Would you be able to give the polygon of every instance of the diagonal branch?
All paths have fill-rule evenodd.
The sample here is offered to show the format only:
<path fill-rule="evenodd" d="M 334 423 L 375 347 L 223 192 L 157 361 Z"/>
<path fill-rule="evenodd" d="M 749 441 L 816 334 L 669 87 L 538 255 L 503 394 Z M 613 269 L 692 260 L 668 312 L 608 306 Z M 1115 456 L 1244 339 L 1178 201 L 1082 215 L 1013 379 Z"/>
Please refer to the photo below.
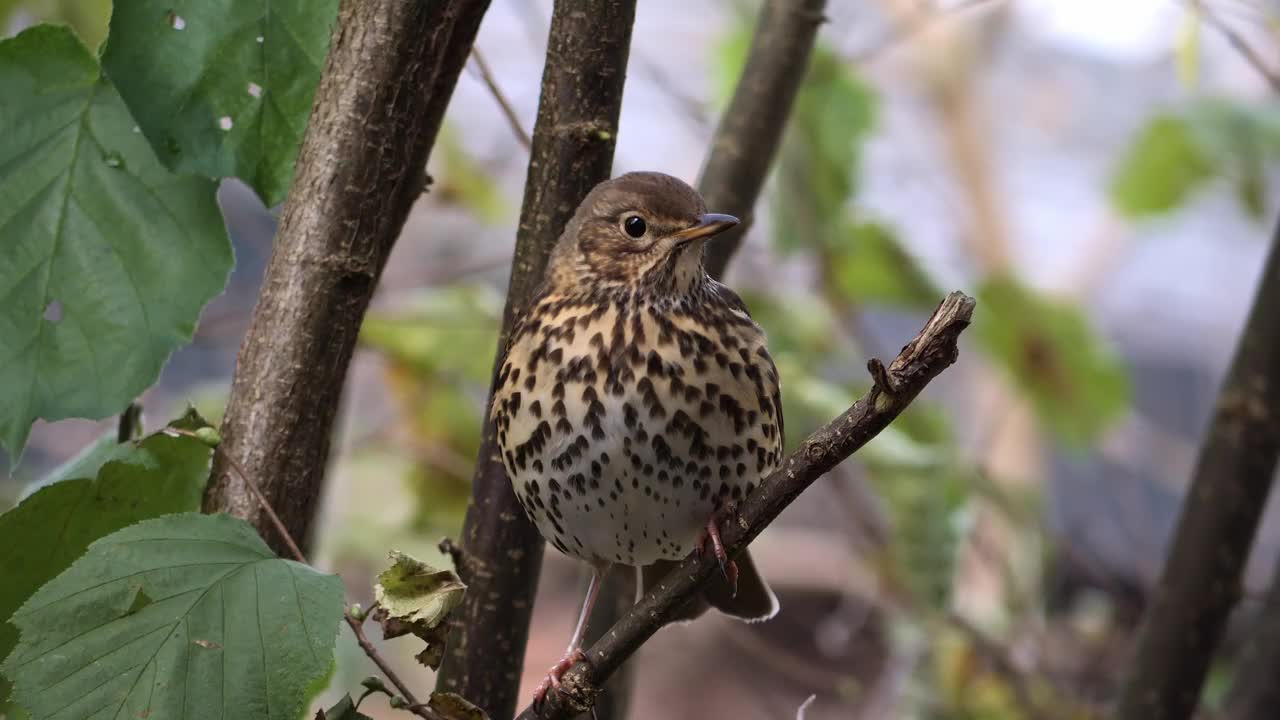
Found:
<path fill-rule="evenodd" d="M 957 338 L 970 322 L 976 301 L 956 291 L 940 304 L 919 334 L 909 342 L 887 368 L 876 359 L 868 363 L 874 382 L 872 389 L 839 417 L 807 438 L 740 506 L 738 521 L 721 530 L 725 545 L 732 556 L 744 548 L 807 487 L 877 435 L 902 412 L 932 379 L 957 360 Z M 561 692 L 549 694 L 540 714 L 529 708 L 517 720 L 562 720 L 589 709 L 603 682 L 720 570 L 710 553 L 703 557 L 691 555 L 585 653 L 587 660 L 575 664 L 564 678 Z"/>
<path fill-rule="evenodd" d="M 500 365 L 509 333 L 539 285 L 553 245 L 579 203 L 592 187 L 610 176 L 636 1 L 556 0 L 552 18 L 538 110 L 495 371 Z M 496 719 L 513 716 L 544 543 L 516 498 L 496 450 L 494 427 L 486 420 L 460 545 L 458 571 L 469 589 L 461 605 L 451 616 L 448 646 L 436 686 L 461 695 Z"/>
<path fill-rule="evenodd" d="M 251 323 L 242 343 L 221 433 L 226 441 L 216 457 L 203 505 L 207 512 L 225 511 L 252 521 L 278 552 L 284 550 L 244 482 L 229 471 L 233 461 L 261 480 L 262 490 L 291 533 L 305 545 L 321 492 L 334 421 L 361 322 L 384 266 L 411 207 L 424 190 L 426 159 L 489 0 L 446 0 L 430 3 L 407 3 L 400 0 L 342 0 L 291 187 Z"/>
<path fill-rule="evenodd" d="M 1216 406 L 1168 553 L 1166 563 L 1139 635 L 1134 658 L 1114 716 L 1118 720 L 1160 719 L 1179 720 L 1192 717 L 1217 644 L 1230 614 L 1242 594 L 1243 573 L 1272 484 L 1280 451 L 1280 313 L 1280 226 L 1278 222 L 1253 304 Z"/>
<path fill-rule="evenodd" d="M 472 54 L 476 68 L 483 82 L 502 112 L 515 137 L 522 147 L 527 151 L 531 149 L 531 139 L 522 124 L 518 115 L 509 100 L 503 92 L 483 55 L 478 47 L 472 49 Z"/>

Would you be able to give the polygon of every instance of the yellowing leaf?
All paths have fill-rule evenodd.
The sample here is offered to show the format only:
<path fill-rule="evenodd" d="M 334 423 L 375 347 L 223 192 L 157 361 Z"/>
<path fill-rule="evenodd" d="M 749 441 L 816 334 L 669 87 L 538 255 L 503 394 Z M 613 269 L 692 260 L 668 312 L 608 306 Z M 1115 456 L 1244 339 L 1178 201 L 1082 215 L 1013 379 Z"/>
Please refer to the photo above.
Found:
<path fill-rule="evenodd" d="M 452 720 L 488 720 L 488 716 L 481 709 L 455 693 L 445 692 L 434 692 L 430 697 L 427 704 L 431 709 L 436 711 L 440 716 Z"/>
<path fill-rule="evenodd" d="M 463 598 L 466 587 L 452 570 L 435 568 L 404 553 L 392 550 L 393 565 L 379 574 L 375 588 L 375 599 L 379 606 L 375 618 L 383 626 L 384 636 L 389 638 L 411 633 L 427 642 L 427 648 L 417 656 L 420 662 L 434 669 L 438 668 L 443 652 L 445 637 L 444 621 Z"/>

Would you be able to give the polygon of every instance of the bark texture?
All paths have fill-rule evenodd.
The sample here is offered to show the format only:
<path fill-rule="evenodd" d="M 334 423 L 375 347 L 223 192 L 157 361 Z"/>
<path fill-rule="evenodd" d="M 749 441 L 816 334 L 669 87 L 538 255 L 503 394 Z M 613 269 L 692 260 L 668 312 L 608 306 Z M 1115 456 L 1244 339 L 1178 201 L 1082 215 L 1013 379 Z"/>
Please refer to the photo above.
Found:
<path fill-rule="evenodd" d="M 1201 449 L 1191 486 L 1186 496 L 1164 568 L 1139 635 L 1136 652 L 1114 716 L 1119 720 L 1179 720 L 1193 716 L 1216 647 L 1231 612 L 1242 595 L 1242 575 L 1274 477 L 1280 445 L 1280 313 L 1280 225 L 1275 232 L 1253 304 L 1230 369 L 1218 397 L 1215 413 Z"/>
<path fill-rule="evenodd" d="M 227 512 L 251 520 L 279 553 L 285 550 L 252 495 L 229 469 L 228 455 L 255 479 L 291 534 L 306 546 L 322 486 L 333 424 L 360 324 L 386 261 L 415 199 L 424 191 L 426 161 L 459 74 L 471 48 L 489 0 L 453 0 L 412 4 L 397 0 L 346 0 L 342 1 L 295 172 L 251 324 L 241 347 L 221 433 L 223 438 L 203 504 L 206 512 Z"/>
<path fill-rule="evenodd" d="M 742 222 L 707 245 L 706 266 L 712 277 L 722 277 L 727 265 L 753 221 L 754 206 L 776 156 L 796 94 L 803 80 L 818 29 L 824 18 L 825 0 L 767 0 L 762 5 L 743 72 L 713 138 L 712 146 L 697 186 L 711 211 L 732 214 Z"/>
<path fill-rule="evenodd" d="M 501 365 L 510 330 L 539 285 L 552 247 L 579 203 L 594 186 L 610 176 L 636 0 L 558 0 L 554 6 L 525 191 L 495 369 Z M 437 682 L 438 690 L 458 693 L 496 718 L 513 716 L 544 543 L 518 503 L 497 451 L 493 427 L 486 418 L 473 484 L 472 498 L 462 531 L 459 573 L 469 588 L 462 605 L 451 614 L 449 644 Z"/>
<path fill-rule="evenodd" d="M 811 484 L 873 438 L 908 406 L 927 384 L 957 359 L 959 334 L 968 326 L 976 302 L 958 291 L 946 297 L 917 336 L 909 342 L 887 368 L 875 359 L 868 364 L 874 381 L 872 389 L 845 412 L 802 442 L 798 448 L 741 503 L 738 520 L 721 529 L 725 549 L 734 557 Z M 549 692 L 540 714 L 528 707 L 517 720 L 564 720 L 589 709 L 604 682 L 720 569 L 713 553 L 700 556 L 695 551 L 586 651 L 586 660 L 576 663 L 564 676 L 561 692 Z"/>

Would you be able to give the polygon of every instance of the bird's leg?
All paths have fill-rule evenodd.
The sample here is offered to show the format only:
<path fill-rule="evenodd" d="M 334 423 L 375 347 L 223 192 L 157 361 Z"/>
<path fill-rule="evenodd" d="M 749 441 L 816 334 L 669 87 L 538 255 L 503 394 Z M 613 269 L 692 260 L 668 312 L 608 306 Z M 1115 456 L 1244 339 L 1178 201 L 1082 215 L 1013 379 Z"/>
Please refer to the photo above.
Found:
<path fill-rule="evenodd" d="M 697 541 L 697 548 L 700 555 L 705 555 L 706 540 L 710 539 L 715 557 L 726 580 L 730 584 L 732 597 L 736 597 L 737 589 L 738 570 L 735 562 L 728 557 L 721 538 L 718 525 L 721 514 L 730 519 L 737 515 L 736 503 L 728 501 L 714 511 L 708 520 L 704 530 L 700 532 Z"/>
<path fill-rule="evenodd" d="M 592 571 L 580 614 L 577 620 L 573 634 L 563 657 L 550 668 L 547 675 L 535 690 L 533 700 L 534 707 L 540 707 L 548 691 L 553 688 L 559 690 L 562 676 L 573 664 L 586 658 L 582 648 L 588 620 L 598 596 L 601 585 L 609 565 L 592 565 Z"/>

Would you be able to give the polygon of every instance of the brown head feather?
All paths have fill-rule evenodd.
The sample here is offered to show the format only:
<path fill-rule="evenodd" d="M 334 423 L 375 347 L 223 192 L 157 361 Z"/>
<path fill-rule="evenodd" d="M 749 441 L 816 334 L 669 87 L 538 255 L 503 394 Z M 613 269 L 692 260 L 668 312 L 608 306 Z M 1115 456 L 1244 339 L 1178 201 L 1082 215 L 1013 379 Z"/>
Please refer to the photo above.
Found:
<path fill-rule="evenodd" d="M 691 290 L 706 278 L 701 262 L 703 241 L 737 222 L 732 217 L 707 215 L 705 202 L 693 188 L 675 177 L 655 172 L 631 172 L 595 186 L 579 206 L 554 248 L 547 272 L 548 289 L 564 293 L 617 290 L 680 294 Z"/>

